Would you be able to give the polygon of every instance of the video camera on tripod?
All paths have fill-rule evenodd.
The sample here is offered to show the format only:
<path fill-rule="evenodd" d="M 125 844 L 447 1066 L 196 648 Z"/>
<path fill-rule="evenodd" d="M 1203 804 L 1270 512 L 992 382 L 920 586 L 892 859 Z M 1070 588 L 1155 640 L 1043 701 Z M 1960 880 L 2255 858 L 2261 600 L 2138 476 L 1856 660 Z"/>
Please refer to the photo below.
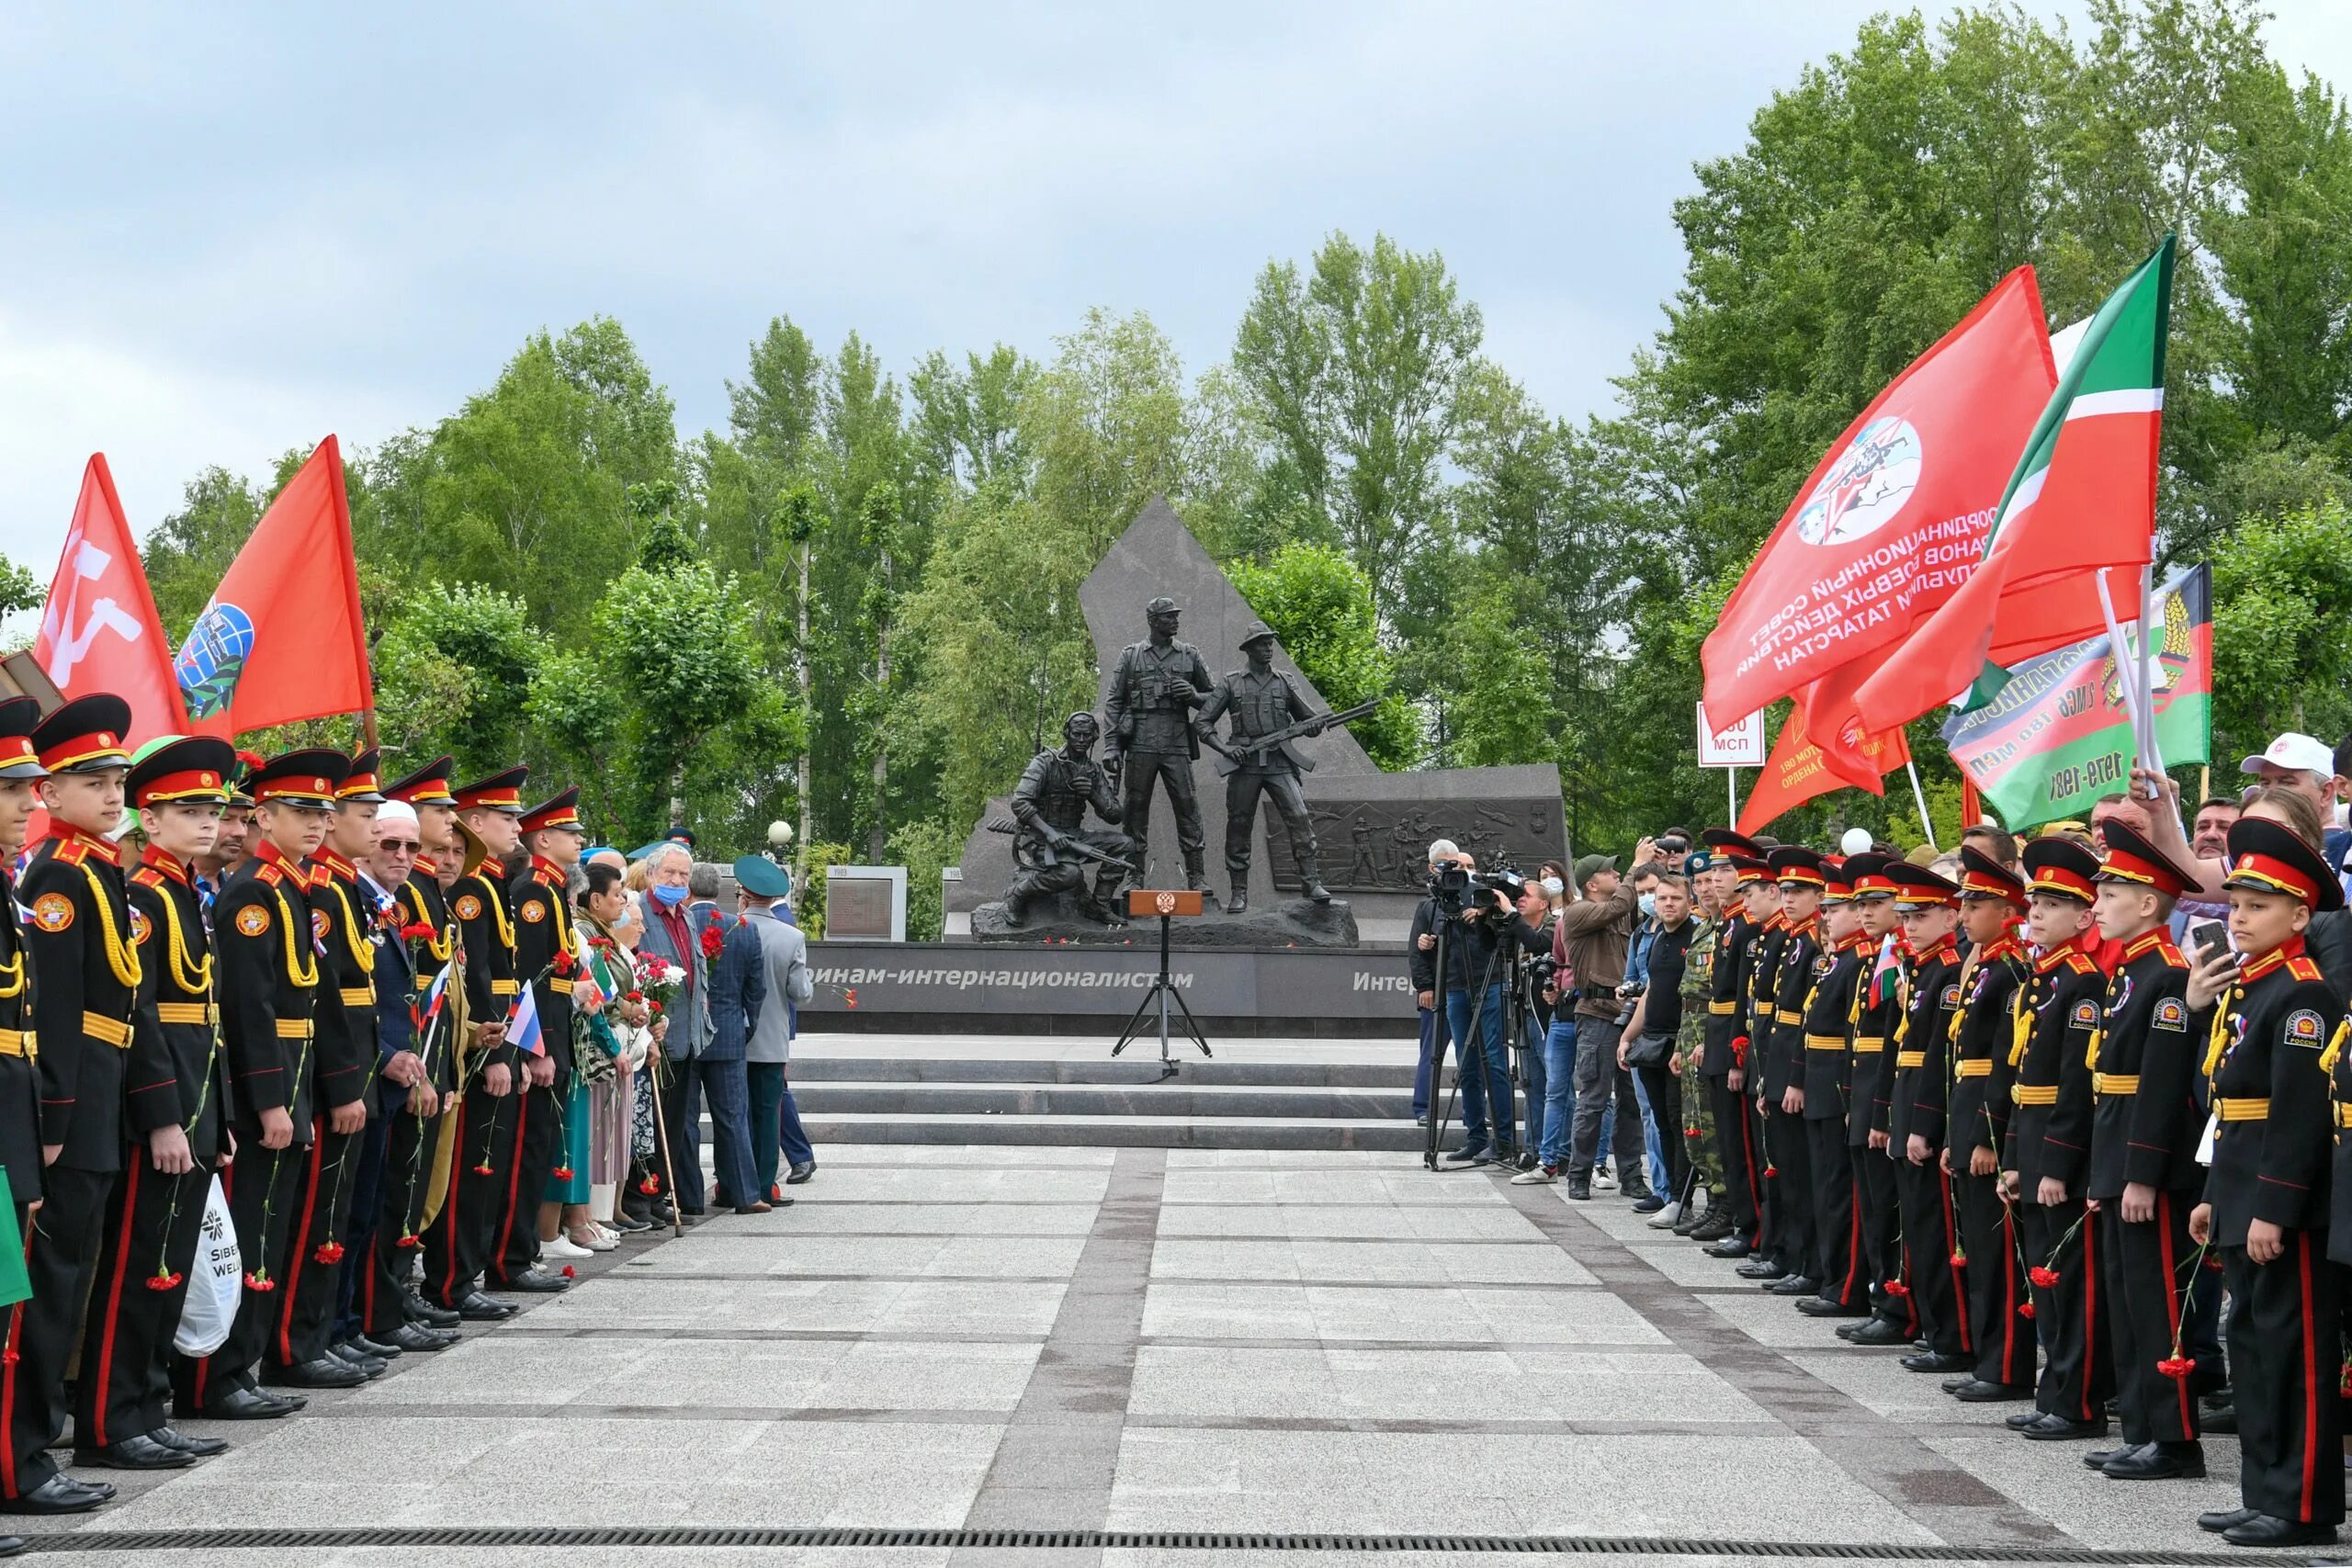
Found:
<path fill-rule="evenodd" d="M 1491 872 L 1475 872 L 1460 861 L 1448 859 L 1434 863 L 1428 880 L 1427 894 L 1442 912 L 1449 915 L 1459 915 L 1474 902 L 1473 888 L 1501 893 L 1514 904 L 1525 891 L 1526 882 L 1516 871 L 1507 867 Z"/>

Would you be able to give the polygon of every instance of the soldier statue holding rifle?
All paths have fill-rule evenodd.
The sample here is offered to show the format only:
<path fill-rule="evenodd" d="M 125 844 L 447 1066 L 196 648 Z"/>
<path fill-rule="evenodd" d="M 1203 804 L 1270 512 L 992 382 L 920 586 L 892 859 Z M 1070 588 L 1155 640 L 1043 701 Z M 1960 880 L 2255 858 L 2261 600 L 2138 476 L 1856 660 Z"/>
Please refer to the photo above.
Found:
<path fill-rule="evenodd" d="M 1065 744 L 1060 750 L 1039 753 L 1028 766 L 1011 797 L 1016 872 L 1004 900 L 1005 925 L 1018 929 L 1034 902 L 1084 885 L 1086 863 L 1097 865 L 1093 894 L 1080 900 L 1084 914 L 1109 926 L 1125 923 L 1114 902 L 1119 884 L 1134 868 L 1127 858 L 1135 849 L 1128 837 L 1115 829 L 1086 830 L 1083 821 L 1090 807 L 1105 824 L 1120 824 L 1124 814 L 1104 770 L 1091 756 L 1100 728 L 1091 712 L 1072 713 L 1063 727 Z"/>
<path fill-rule="evenodd" d="M 1252 621 L 1239 646 L 1249 660 L 1248 669 L 1227 674 L 1194 718 L 1197 736 L 1225 757 L 1219 770 L 1227 774 L 1226 866 L 1233 880 L 1227 914 L 1245 913 L 1252 833 L 1261 795 L 1270 795 L 1285 824 L 1306 897 L 1323 904 L 1332 897 L 1320 878 L 1317 848 L 1301 783 L 1301 772 L 1313 766 L 1290 743 L 1366 714 L 1376 705 L 1368 703 L 1338 714 L 1317 714 L 1288 676 L 1272 669 L 1276 635 L 1261 621 Z M 1229 716 L 1229 731 L 1221 742 L 1213 728 L 1216 717 Z"/>

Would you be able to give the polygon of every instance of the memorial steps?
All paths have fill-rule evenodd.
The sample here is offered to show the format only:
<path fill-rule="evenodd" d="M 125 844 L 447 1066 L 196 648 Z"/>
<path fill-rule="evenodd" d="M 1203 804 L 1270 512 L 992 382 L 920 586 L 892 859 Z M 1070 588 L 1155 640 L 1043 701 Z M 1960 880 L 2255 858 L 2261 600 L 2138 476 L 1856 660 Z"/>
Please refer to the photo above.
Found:
<path fill-rule="evenodd" d="M 791 1077 L 807 1132 L 820 1151 L 826 1144 L 982 1144 L 1251 1149 L 1405 1150 L 1422 1145 L 1410 1105 L 1417 1044 L 1411 1038 L 1351 1041 L 1211 1040 L 1214 1059 L 1179 1040 L 1179 1073 L 1162 1081 L 1156 1032 L 1113 1059 L 1108 1039 L 1085 1043 L 1040 1037 L 902 1036 L 804 1034 L 796 1045 Z"/>

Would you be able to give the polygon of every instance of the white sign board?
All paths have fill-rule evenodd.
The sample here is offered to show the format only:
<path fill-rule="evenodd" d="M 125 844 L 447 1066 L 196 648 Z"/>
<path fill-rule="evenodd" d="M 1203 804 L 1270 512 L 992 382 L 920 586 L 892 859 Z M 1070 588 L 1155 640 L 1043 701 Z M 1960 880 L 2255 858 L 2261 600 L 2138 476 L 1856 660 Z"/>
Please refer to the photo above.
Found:
<path fill-rule="evenodd" d="M 1719 731 L 1713 728 L 1702 703 L 1697 705 L 1697 725 L 1699 761 L 1702 767 L 1762 767 L 1767 760 L 1764 713 L 1759 709 L 1730 728 Z"/>

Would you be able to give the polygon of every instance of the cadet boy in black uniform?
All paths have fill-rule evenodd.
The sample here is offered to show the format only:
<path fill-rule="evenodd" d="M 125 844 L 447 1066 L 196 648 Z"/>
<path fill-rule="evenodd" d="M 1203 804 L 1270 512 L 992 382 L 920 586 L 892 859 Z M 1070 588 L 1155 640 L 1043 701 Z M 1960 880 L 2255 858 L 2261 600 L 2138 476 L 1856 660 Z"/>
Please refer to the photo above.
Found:
<path fill-rule="evenodd" d="M 2221 1251 L 2230 1299 L 2227 1347 L 2240 1440 L 2241 1508 L 2203 1513 L 2197 1523 L 2238 1546 L 2298 1546 L 2335 1542 L 2346 1506 L 2341 1453 L 2339 1283 L 2326 1258 L 2335 1113 L 2322 1053 L 2343 1004 L 2302 947 L 2312 914 L 2343 908 L 2342 887 L 2324 858 L 2282 823 L 2245 817 L 2228 831 L 2231 954 L 2201 953 L 2188 984 L 2191 1037 L 2205 1043 L 2202 1068 L 2211 1095 L 2212 1155 L 2203 1201 L 2191 1214 L 2190 1236 Z"/>
<path fill-rule="evenodd" d="M 1708 1082 L 1713 1114 L 1728 1197 L 1722 1215 L 1711 1214 L 1690 1237 L 1717 1257 L 1737 1258 L 1748 1256 L 1758 1220 L 1758 1190 L 1762 1163 L 1748 1140 L 1749 1120 L 1743 1111 L 1744 1056 L 1739 999 L 1757 927 L 1747 908 L 1747 894 L 1765 871 L 1760 852 L 1750 840 L 1729 829 L 1708 829 L 1702 835 L 1733 879 L 1725 893 L 1722 928 L 1717 941 L 1701 1071 Z"/>
<path fill-rule="evenodd" d="M 1740 981 L 1739 1032 L 1734 1046 L 1741 1063 L 1739 1109 L 1746 1122 L 1748 1150 L 1758 1168 L 1756 1179 L 1758 1217 L 1752 1253 L 1736 1270 L 1741 1277 L 1768 1282 L 1787 1273 L 1792 1266 L 1782 1255 L 1786 1224 L 1761 1107 L 1765 1059 L 1777 1026 L 1775 982 L 1786 930 L 1778 885 L 1770 876 L 1768 858 L 1758 878 L 1748 887 L 1747 909 L 1758 927 Z"/>
<path fill-rule="evenodd" d="M 2033 972 L 2018 994 L 2012 1053 L 2018 1063 L 2004 1175 L 2013 1200 L 2023 1205 L 2026 1252 L 2045 1363 L 2037 1387 L 2036 1410 L 2008 1418 L 2012 1427 L 2039 1441 L 2102 1437 L 2114 1378 L 2104 1325 L 2106 1304 L 2098 1286 L 2101 1247 L 2097 1227 L 2084 1220 L 2092 1097 L 2087 1051 L 2103 1012 L 2106 977 L 2088 950 L 2096 938 L 2090 917 L 2098 857 L 2068 839 L 2047 837 L 2029 842 L 2020 855 L 2030 893 L 2027 931 L 2037 951 Z"/>
<path fill-rule="evenodd" d="M 2204 1121 L 2194 1087 L 2200 1053 L 2188 1030 L 2186 959 L 2169 940 L 2168 923 L 2177 897 L 2199 883 L 2127 825 L 2112 820 L 2104 827 L 2108 851 L 2098 874 L 2096 915 L 2104 940 L 2120 948 L 2091 1059 L 2096 1102 L 2087 1185 L 2106 1245 L 2103 1277 L 2123 1444 L 2099 1460 L 2098 1468 L 2116 1480 L 2201 1477 L 2205 1472 L 2188 1354 L 2171 1371 L 2190 1280 L 2182 1274 L 2194 1254 L 2187 1228 L 2204 1175 L 2195 1157 Z"/>
<path fill-rule="evenodd" d="M 199 738 L 163 740 L 145 749 L 130 771 L 128 789 L 147 844 L 144 862 L 129 874 L 129 898 L 141 970 L 140 1033 L 134 1043 L 129 1113 L 138 1139 L 109 1207 L 94 1283 L 77 1393 L 75 1462 L 130 1470 L 178 1468 L 227 1447 L 220 1439 L 182 1437 L 166 1421 L 175 1336 L 197 1253 L 211 1175 L 223 1153 L 223 1089 L 209 931 L 190 867 L 214 847 L 236 757 L 226 740 Z M 161 1057 L 151 1061 L 144 1046 L 152 1039 Z"/>
<path fill-rule="evenodd" d="M 1769 1020 L 1759 1089 L 1772 1168 L 1781 1273 L 1765 1284 L 1770 1292 L 1798 1299 L 1816 1294 L 1822 1284 L 1813 1211 L 1813 1179 L 1804 1113 L 1804 1029 L 1808 1001 L 1825 966 L 1817 967 L 1823 956 L 1819 910 L 1826 882 L 1823 855 L 1799 845 L 1773 849 L 1767 859 L 1781 899 L 1782 935 L 1775 971 L 1764 978 Z"/>
<path fill-rule="evenodd" d="M 227 1198 L 245 1268 L 245 1288 L 228 1337 L 210 1356 L 179 1363 L 180 1412 L 217 1418 L 276 1418 L 303 1406 L 302 1396 L 268 1394 L 257 1387 L 254 1372 L 278 1328 L 314 1128 L 316 1098 L 315 1016 L 322 969 L 309 895 L 308 858 L 322 844 L 348 759 L 337 750 L 316 749 L 287 752 L 251 773 L 248 783 L 257 804 L 254 853 L 233 872 L 214 902 L 216 981 L 231 1078 L 232 1129 L 238 1156 L 226 1177 Z M 339 1362 L 343 1387 L 365 1380 Z M 329 1369 L 318 1369 L 323 1382 L 334 1381 Z"/>
<path fill-rule="evenodd" d="M 1892 1038 L 1902 1011 L 1899 965 L 1882 967 L 1881 955 L 1887 942 L 1901 942 L 1901 918 L 1890 857 L 1867 852 L 1849 858 L 1847 867 L 1861 913 L 1866 963 L 1850 1036 L 1849 1109 L 1846 1138 L 1856 1171 L 1862 1238 L 1875 1293 L 1869 1320 L 1839 1326 L 1838 1337 L 1864 1347 L 1909 1344 L 1918 1334 L 1916 1310 L 1901 1280 L 1899 1199 L 1894 1161 L 1891 1156 L 1888 1116 L 1894 1066 Z"/>
<path fill-rule="evenodd" d="M 1958 886 L 1930 871 L 1897 861 L 1888 867 L 1904 922 L 1903 1014 L 1894 1030 L 1895 1069 L 1889 1110 L 1889 1150 L 1894 1160 L 1903 1242 L 1903 1276 L 1926 1348 L 1900 1359 L 1905 1370 L 1925 1373 L 1956 1372 L 1973 1365 L 1974 1337 L 1964 1310 L 1967 1290 L 1950 1185 L 1940 1161 L 1945 1136 L 1950 1037 L 1959 1009 L 1957 925 Z"/>
<path fill-rule="evenodd" d="M 63 1478 L 46 1450 L 66 1425 L 65 1378 L 91 1283 L 108 1197 L 124 1168 L 129 1132 L 125 1111 L 127 1059 L 132 1043 L 141 969 L 118 848 L 108 838 L 121 821 L 129 759 L 122 743 L 130 711 L 120 698 L 101 694 L 75 699 L 52 713 L 33 733 L 35 750 L 48 774 L 38 786 L 51 818 L 51 835 L 36 851 L 18 894 L 29 914 L 25 934 L 38 1053 L 43 1202 L 28 1241 L 28 1271 L 34 1294 L 18 1309 L 10 1355 L 0 1368 L 0 1412 L 7 1427 L 0 1454 L 0 1510 L 21 1513 L 84 1511 L 112 1495 L 112 1487 Z"/>
<path fill-rule="evenodd" d="M 1962 1001 L 1951 1041 L 1952 1074 L 1943 1161 L 1952 1187 L 1969 1287 L 1965 1309 L 1976 1348 L 1971 1371 L 1944 1384 L 1945 1392 L 1968 1404 L 2032 1398 L 2038 1342 L 2031 1319 L 2018 1310 L 2030 1301 L 2021 1252 L 2018 1208 L 2004 1198 L 1999 1162 L 2012 1105 L 2013 1001 L 2032 965 L 2018 932 L 2029 899 L 2023 878 L 1971 844 L 1962 849 L 1961 917 L 1972 948 L 1960 979 Z"/>
<path fill-rule="evenodd" d="M 514 915 L 515 964 L 518 979 L 533 987 L 544 1047 L 531 1066 L 546 1085 L 526 1090 L 524 1100 L 531 1108 L 521 1146 L 519 1179 L 510 1186 L 501 1224 L 500 1268 L 509 1280 L 529 1272 L 548 1275 L 538 1264 L 542 1222 L 556 1223 L 543 1202 L 563 1141 L 565 1111 L 574 1089 L 571 1047 L 576 953 L 568 884 L 584 844 L 575 785 L 525 813 L 518 824 L 529 861 L 509 881 L 507 892 Z"/>
<path fill-rule="evenodd" d="M 1815 962 L 1815 976 L 1806 1001 L 1802 1030 L 1804 1067 L 1799 1103 L 1811 1169 L 1818 1292 L 1797 1301 L 1798 1311 L 1822 1317 L 1860 1317 L 1869 1312 L 1870 1269 L 1861 1235 L 1852 1153 L 1847 1145 L 1849 1037 L 1861 983 L 1867 977 L 1869 944 L 1849 873 L 1842 865 L 1826 865 L 1822 903 L 1823 951 Z"/>

